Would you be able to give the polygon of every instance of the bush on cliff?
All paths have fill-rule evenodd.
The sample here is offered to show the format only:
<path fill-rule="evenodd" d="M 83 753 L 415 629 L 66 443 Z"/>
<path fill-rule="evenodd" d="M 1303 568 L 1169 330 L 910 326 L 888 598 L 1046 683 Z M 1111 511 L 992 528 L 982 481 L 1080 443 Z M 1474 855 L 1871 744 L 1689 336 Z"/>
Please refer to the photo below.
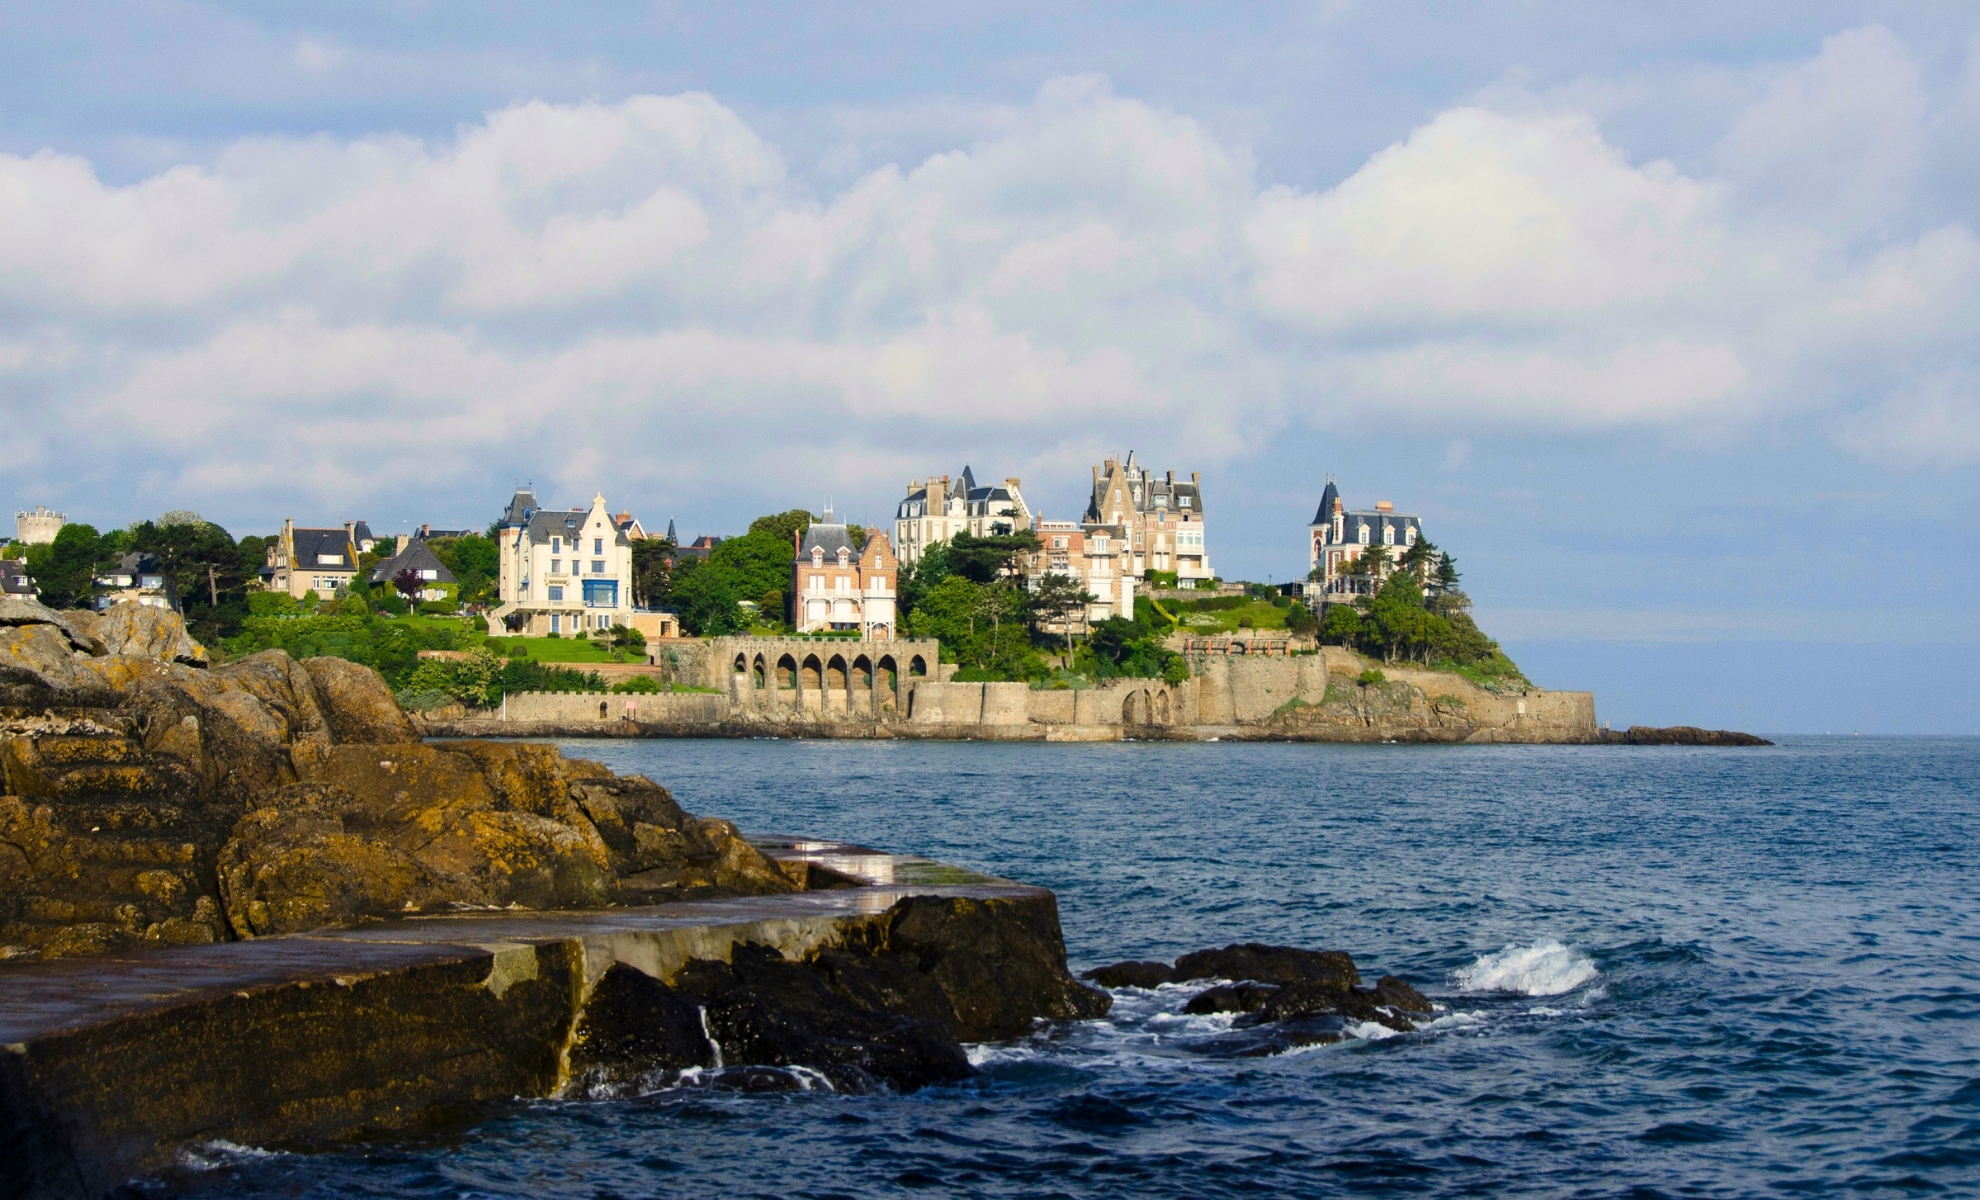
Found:
<path fill-rule="evenodd" d="M 421 659 L 394 690 L 405 707 L 423 709 L 437 706 L 429 701 L 436 695 L 473 708 L 490 708 L 500 704 L 503 694 L 524 692 L 601 693 L 609 689 L 597 672 L 586 672 L 525 660 L 501 658 L 485 647 L 478 647 L 462 657 Z"/>
<path fill-rule="evenodd" d="M 1388 577 L 1374 596 L 1358 598 L 1355 604 L 1328 607 L 1319 631 L 1322 643 L 1344 646 L 1388 663 L 1403 661 L 1456 672 L 1486 687 L 1521 685 L 1526 682 L 1518 667 L 1505 655 L 1497 643 L 1482 633 L 1470 613 L 1471 600 L 1454 586 L 1444 586 L 1427 595 L 1414 574 L 1401 570 Z"/>

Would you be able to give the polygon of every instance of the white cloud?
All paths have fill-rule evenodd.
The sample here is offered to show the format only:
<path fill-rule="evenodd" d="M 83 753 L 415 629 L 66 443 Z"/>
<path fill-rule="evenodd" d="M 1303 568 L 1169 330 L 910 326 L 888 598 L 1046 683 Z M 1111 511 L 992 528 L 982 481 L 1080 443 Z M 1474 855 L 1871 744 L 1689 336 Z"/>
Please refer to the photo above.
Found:
<path fill-rule="evenodd" d="M 857 446 L 895 475 L 971 445 L 1010 463 L 1060 464 L 1129 441 L 1188 470 L 1238 458 L 1291 422 L 1373 414 L 1458 428 L 1684 427 L 1822 414 L 1863 452 L 1980 461 L 1969 427 L 1980 242 L 1962 225 L 1866 236 L 1869 220 L 1892 226 L 1920 162 L 1916 74 L 1889 35 L 1874 29 L 1834 38 L 1732 126 L 1713 179 L 1631 159 L 1584 114 L 1463 107 L 1439 115 L 1329 189 L 1261 188 L 1248 155 L 1186 117 L 1119 96 L 1091 77 L 1053 81 L 1027 110 L 1000 111 L 976 144 L 864 173 L 830 196 L 811 195 L 749 123 L 708 95 L 639 96 L 617 104 L 517 103 L 439 143 L 403 137 L 257 139 L 124 187 L 103 183 L 86 161 L 53 152 L 0 158 L 0 371 L 30 372 L 58 403 L 8 401 L 19 438 L 103 460 L 135 455 L 182 486 L 263 495 L 301 487 L 325 501 L 404 472 L 434 482 L 528 473 L 578 489 L 600 461 L 626 478 L 707 477 L 712 444 L 730 476 L 808 462 L 820 487 L 841 468 L 805 448 Z M 1855 88 L 1867 98 L 1834 130 L 1819 121 Z"/>

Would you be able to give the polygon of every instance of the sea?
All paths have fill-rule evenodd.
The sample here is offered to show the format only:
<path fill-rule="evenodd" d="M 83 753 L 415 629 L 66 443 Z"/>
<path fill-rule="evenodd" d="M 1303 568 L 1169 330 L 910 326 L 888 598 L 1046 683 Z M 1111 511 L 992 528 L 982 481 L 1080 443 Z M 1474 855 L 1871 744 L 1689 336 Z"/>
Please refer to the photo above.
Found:
<path fill-rule="evenodd" d="M 663 782 L 690 811 L 731 818 L 750 831 L 814 835 L 945 860 L 1055 889 L 1074 969 L 1249 940 L 1351 952 L 1366 978 L 1394 972 L 1439 1006 L 1420 1033 L 1361 1027 L 1347 1041 L 1256 1058 L 1229 1019 L 1180 1012 L 1198 986 L 1116 991 L 1112 1015 L 970 1049 L 979 1079 L 903 1095 L 741 1091 L 703 1077 L 630 1099 L 513 1102 L 463 1114 L 419 1133 L 307 1152 L 213 1143 L 189 1152 L 172 1173 L 131 1184 L 129 1195 L 359 1197 L 1331 1196 L 1335 1195 L 1620 1197 L 1980 1194 L 1980 739 L 1787 737 L 1771 748 L 1182 744 L 1033 745 L 870 741 L 572 741 L 564 750 Z"/>

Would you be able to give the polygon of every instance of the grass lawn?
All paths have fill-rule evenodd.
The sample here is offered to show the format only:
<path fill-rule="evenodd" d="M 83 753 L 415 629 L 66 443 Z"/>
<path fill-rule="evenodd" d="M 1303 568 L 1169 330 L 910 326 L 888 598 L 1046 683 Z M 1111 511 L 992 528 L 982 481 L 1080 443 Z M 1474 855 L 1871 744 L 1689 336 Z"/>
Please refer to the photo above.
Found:
<path fill-rule="evenodd" d="M 1241 619 L 1250 617 L 1253 627 L 1261 629 L 1284 629 L 1290 609 L 1277 607 L 1266 601 L 1251 601 L 1242 605 L 1208 612 L 1177 611 L 1183 631 L 1203 635 L 1213 635 L 1220 632 L 1233 633 L 1239 631 Z M 1174 612 L 1181 606 L 1172 603 L 1164 605 Z"/>
<path fill-rule="evenodd" d="M 586 638 L 533 638 L 513 637 L 486 640 L 489 648 L 497 653 L 522 647 L 528 659 L 545 663 L 603 663 L 644 661 L 643 656 L 629 653 L 620 658 L 597 648 Z"/>

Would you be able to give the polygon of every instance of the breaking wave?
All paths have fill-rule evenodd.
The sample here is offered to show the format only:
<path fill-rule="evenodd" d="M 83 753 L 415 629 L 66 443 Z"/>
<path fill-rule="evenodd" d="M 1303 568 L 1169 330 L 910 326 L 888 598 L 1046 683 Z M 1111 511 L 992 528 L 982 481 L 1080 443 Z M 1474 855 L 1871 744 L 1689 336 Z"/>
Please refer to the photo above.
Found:
<path fill-rule="evenodd" d="M 1551 996 L 1567 993 L 1595 978 L 1600 973 L 1591 959 L 1550 938 L 1525 946 L 1512 944 L 1497 952 L 1481 955 L 1473 964 L 1454 973 L 1453 982 L 1461 991 L 1514 993 L 1532 996 Z"/>

